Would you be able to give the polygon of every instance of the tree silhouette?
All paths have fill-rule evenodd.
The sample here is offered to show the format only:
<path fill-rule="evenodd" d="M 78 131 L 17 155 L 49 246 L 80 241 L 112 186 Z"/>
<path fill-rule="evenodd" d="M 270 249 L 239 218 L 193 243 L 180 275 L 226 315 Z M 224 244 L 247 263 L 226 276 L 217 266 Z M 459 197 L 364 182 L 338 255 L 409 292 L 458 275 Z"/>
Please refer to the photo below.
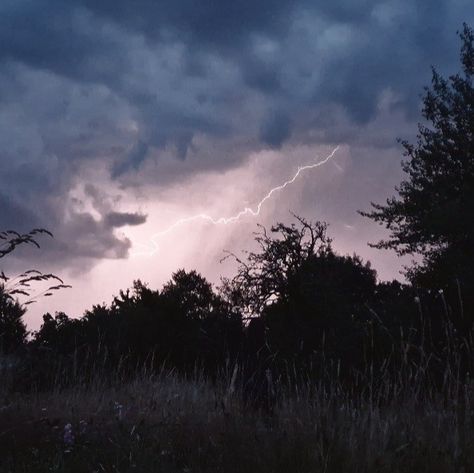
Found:
<path fill-rule="evenodd" d="M 139 280 L 133 282 L 133 288 L 119 292 L 110 306 L 96 305 L 80 319 L 71 319 L 62 313 L 53 316 L 45 314 L 41 328 L 35 334 L 33 346 L 61 357 L 85 360 L 105 356 L 109 367 L 126 364 L 133 369 L 144 363 L 154 363 L 154 367 L 161 367 L 164 362 L 182 371 L 202 367 L 214 373 L 225 364 L 226 360 L 234 359 L 241 343 L 242 322 L 239 314 L 232 311 L 229 305 L 213 290 L 212 285 L 196 271 L 177 270 L 161 291 L 151 289 Z"/>
<path fill-rule="evenodd" d="M 181 351 L 185 346 L 192 362 L 199 360 L 207 367 L 215 367 L 221 364 L 224 360 L 235 356 L 241 342 L 242 322 L 240 312 L 232 310 L 232 306 L 213 290 L 212 285 L 202 276 L 194 270 L 187 272 L 181 269 L 172 274 L 172 278 L 161 290 L 161 300 L 166 313 L 169 314 L 169 324 L 176 327 L 174 331 L 178 337 L 175 343 L 181 344 Z"/>
<path fill-rule="evenodd" d="M 161 292 L 162 298 L 169 303 L 175 305 L 178 310 L 187 318 L 201 320 L 209 316 L 219 303 L 218 298 L 214 292 L 210 283 L 202 276 L 194 270 L 187 272 L 183 269 L 181 269 L 172 274 L 172 278 L 163 288 Z"/>
<path fill-rule="evenodd" d="M 331 251 L 331 239 L 326 235 L 327 224 L 323 222 L 310 223 L 303 218 L 295 215 L 299 227 L 295 224 L 287 225 L 279 223 L 271 227 L 270 233 L 261 225 L 261 232 L 256 234 L 255 239 L 260 248 L 260 252 L 246 252 L 246 261 L 233 253 L 229 253 L 224 259 L 229 257 L 234 258 L 239 265 L 235 276 L 231 279 L 223 279 L 222 291 L 230 302 L 236 306 L 248 317 L 260 316 L 266 307 L 277 300 L 281 301 L 291 298 L 301 266 L 316 254 L 320 255 Z"/>
<path fill-rule="evenodd" d="M 262 232 L 257 234 L 256 239 L 261 249 L 256 252 L 249 252 L 245 260 L 232 255 L 239 263 L 237 274 L 232 280 L 224 280 L 223 293 L 250 318 L 246 332 L 244 351 L 249 365 L 246 371 L 246 378 L 255 378 L 255 370 L 258 374 L 256 384 L 265 383 L 266 372 L 275 361 L 303 363 L 314 359 L 316 353 L 321 361 L 323 355 L 336 361 L 343 359 L 351 366 L 361 359 L 367 321 L 372 319 L 368 303 L 372 301 L 376 288 L 376 272 L 356 256 L 340 256 L 331 249 L 331 241 L 326 232 L 327 224 L 320 222 L 310 222 L 296 215 L 297 223 L 290 225 L 280 223 L 272 227 L 270 234 L 262 226 Z"/>
<path fill-rule="evenodd" d="M 412 281 L 425 282 L 431 278 L 449 276 L 473 283 L 474 259 L 474 159 L 474 90 L 472 81 L 474 74 L 474 31 L 465 23 L 462 32 L 458 33 L 462 41 L 461 54 L 462 72 L 445 79 L 433 68 L 431 88 L 425 87 L 422 116 L 432 126 L 418 125 L 417 145 L 401 141 L 406 159 L 403 163 L 403 170 L 408 176 L 397 189 L 398 197 L 388 198 L 385 205 L 372 203 L 373 210 L 362 214 L 385 226 L 390 232 L 389 238 L 372 245 L 378 248 L 393 249 L 399 254 L 421 255 L 423 261 L 407 272 Z"/>

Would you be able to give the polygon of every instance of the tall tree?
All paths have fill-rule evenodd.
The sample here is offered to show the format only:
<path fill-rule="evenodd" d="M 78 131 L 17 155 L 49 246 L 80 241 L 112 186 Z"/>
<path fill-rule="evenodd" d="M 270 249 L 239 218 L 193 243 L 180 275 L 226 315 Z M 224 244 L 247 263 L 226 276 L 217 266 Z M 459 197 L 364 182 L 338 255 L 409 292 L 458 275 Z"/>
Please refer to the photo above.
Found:
<path fill-rule="evenodd" d="M 433 67 L 431 87 L 425 87 L 422 115 L 428 124 L 419 124 L 416 145 L 401 140 L 406 160 L 401 164 L 407 177 L 396 190 L 399 196 L 387 199 L 384 205 L 372 203 L 373 211 L 359 213 L 384 225 L 390 232 L 389 238 L 372 245 L 377 248 L 394 249 L 400 255 L 420 255 L 422 261 L 406 272 L 413 281 L 425 281 L 435 275 L 472 281 L 474 268 L 474 172 L 474 90 L 473 86 L 474 66 L 474 31 L 465 23 L 462 31 L 458 33 L 462 43 L 460 56 L 462 71 L 445 79 Z"/>

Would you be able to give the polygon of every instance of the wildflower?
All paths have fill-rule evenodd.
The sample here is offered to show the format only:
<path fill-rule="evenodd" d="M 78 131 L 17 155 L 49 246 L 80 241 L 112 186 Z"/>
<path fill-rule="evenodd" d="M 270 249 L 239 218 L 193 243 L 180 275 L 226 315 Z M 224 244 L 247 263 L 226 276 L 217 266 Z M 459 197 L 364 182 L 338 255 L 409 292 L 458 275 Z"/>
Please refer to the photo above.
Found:
<path fill-rule="evenodd" d="M 68 448 L 65 452 L 69 452 L 71 447 L 74 445 L 75 438 L 74 435 L 72 425 L 71 423 L 67 423 L 64 428 L 63 439 L 64 443 Z"/>
<path fill-rule="evenodd" d="M 80 432 L 79 430 L 80 435 L 84 435 L 86 433 L 87 429 L 87 422 L 85 420 L 81 420 L 79 424 L 80 428 Z"/>
<path fill-rule="evenodd" d="M 439 289 L 438 292 L 441 296 L 444 292 L 443 289 Z"/>
<path fill-rule="evenodd" d="M 122 420 L 123 416 L 123 405 L 119 403 L 116 401 L 114 404 L 114 409 L 118 420 Z"/>
<path fill-rule="evenodd" d="M 417 296 L 415 296 L 414 299 L 415 303 L 419 304 L 420 302 L 420 298 Z"/>

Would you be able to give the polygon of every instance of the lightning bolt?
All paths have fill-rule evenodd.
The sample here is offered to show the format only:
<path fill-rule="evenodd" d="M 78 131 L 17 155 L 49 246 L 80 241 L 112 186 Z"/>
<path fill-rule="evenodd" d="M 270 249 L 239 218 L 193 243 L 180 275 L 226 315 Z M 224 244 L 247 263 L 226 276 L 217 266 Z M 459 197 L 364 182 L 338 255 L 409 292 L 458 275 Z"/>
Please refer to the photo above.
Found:
<path fill-rule="evenodd" d="M 139 243 L 136 245 L 144 248 L 144 251 L 132 252 L 133 257 L 143 255 L 152 257 L 158 251 L 159 247 L 157 240 L 170 233 L 177 228 L 183 225 L 199 220 L 206 221 L 214 225 L 226 225 L 236 222 L 246 215 L 258 216 L 264 203 L 271 198 L 274 193 L 283 190 L 289 185 L 295 182 L 302 172 L 309 170 L 314 169 L 323 165 L 333 158 L 339 148 L 338 144 L 327 157 L 320 161 L 307 165 L 298 167 L 297 171 L 292 178 L 273 188 L 260 200 L 255 208 L 246 207 L 233 216 L 214 218 L 212 216 L 202 213 L 187 217 L 181 218 L 167 228 L 150 236 L 150 246 Z"/>

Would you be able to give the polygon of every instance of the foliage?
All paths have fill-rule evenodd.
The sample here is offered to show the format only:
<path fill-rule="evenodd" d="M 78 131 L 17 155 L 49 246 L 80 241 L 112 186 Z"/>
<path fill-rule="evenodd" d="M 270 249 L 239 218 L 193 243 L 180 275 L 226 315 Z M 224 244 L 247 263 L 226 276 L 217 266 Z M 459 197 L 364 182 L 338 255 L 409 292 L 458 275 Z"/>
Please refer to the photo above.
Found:
<path fill-rule="evenodd" d="M 6 292 L 4 286 L 0 285 L 0 353 L 9 353 L 16 352 L 26 342 L 27 330 L 22 318 L 26 310 Z"/>
<path fill-rule="evenodd" d="M 220 299 L 214 292 L 211 285 L 207 280 L 194 270 L 189 272 L 182 269 L 177 271 L 172 275 L 172 279 L 164 286 L 161 292 L 162 297 L 166 303 L 172 306 L 187 319 L 198 320 L 202 320 L 210 316 L 214 312 L 219 310 L 222 303 Z"/>
<path fill-rule="evenodd" d="M 276 357 L 282 360 L 309 360 L 317 353 L 337 359 L 347 358 L 351 365 L 361 356 L 365 321 L 371 317 L 366 305 L 373 297 L 376 286 L 376 272 L 355 255 L 351 257 L 338 255 L 331 249 L 331 240 L 327 235 L 327 225 L 322 222 L 310 222 L 295 215 L 297 223 L 290 226 L 280 223 L 272 227 L 270 235 L 262 226 L 262 232 L 255 236 L 261 251 L 248 253 L 245 261 L 233 255 L 239 264 L 236 276 L 231 280 L 224 281 L 224 292 L 241 310 L 261 319 L 262 323 L 252 320 L 249 328 L 253 341 L 253 348 L 245 351 L 254 351 L 264 348 L 265 357 Z M 252 364 L 258 364 L 258 360 L 253 360 Z"/>
<path fill-rule="evenodd" d="M 32 344 L 35 348 L 52 350 L 57 354 L 65 356 L 78 356 L 81 360 L 107 354 L 108 363 L 114 366 L 126 357 L 131 367 L 152 361 L 157 367 L 166 361 L 182 371 L 192 369 L 196 364 L 213 371 L 224 364 L 226 359 L 235 355 L 238 349 L 242 328 L 240 316 L 232 312 L 229 306 L 212 288 L 205 278 L 195 271 L 180 270 L 173 274 L 172 279 L 159 291 L 150 289 L 140 281 L 135 281 L 132 290 L 121 291 L 110 306 L 95 306 L 80 319 L 76 320 L 69 319 L 65 314 L 45 315 L 40 330 L 36 333 Z"/>
<path fill-rule="evenodd" d="M 0 272 L 0 352 L 12 352 L 23 346 L 26 340 L 27 330 L 22 318 L 26 311 L 25 306 L 34 303 L 39 296 L 47 297 L 52 295 L 57 290 L 70 287 L 54 274 L 41 272 L 37 270 L 30 269 L 14 277 L 7 277 L 3 271 Z M 32 245 L 40 249 L 37 239 L 38 235 L 45 234 L 53 236 L 48 230 L 37 228 L 25 234 L 10 230 L 0 232 L 0 258 L 7 256 L 20 246 L 25 245 Z M 32 293 L 32 284 L 49 282 L 56 282 L 39 293 Z M 14 297 L 23 296 L 28 299 L 21 304 Z"/>
<path fill-rule="evenodd" d="M 354 367 L 362 357 L 366 321 L 371 319 L 367 305 L 373 298 L 376 287 L 375 271 L 365 264 L 356 256 L 341 256 L 331 252 L 320 255 L 315 255 L 304 264 L 291 280 L 292 288 L 292 298 L 279 301 L 266 309 L 263 315 L 268 329 L 270 344 L 274 350 L 288 358 L 298 357 L 308 359 L 317 354 L 329 359 L 340 360 L 346 366 Z"/>
<path fill-rule="evenodd" d="M 471 217 L 474 213 L 474 31 L 465 24 L 463 30 L 459 35 L 462 41 L 461 56 L 462 72 L 445 79 L 434 68 L 431 88 L 426 88 L 423 100 L 423 118 L 432 125 L 418 124 L 418 142 L 414 145 L 402 140 L 404 155 L 407 159 L 403 164 L 403 170 L 408 176 L 397 189 L 398 195 L 387 200 L 385 205 L 371 203 L 374 210 L 362 214 L 386 226 L 390 232 L 390 237 L 373 245 L 378 248 L 395 249 L 400 255 L 417 254 L 422 256 L 422 265 L 408 272 L 408 276 L 414 281 L 418 279 L 427 280 L 427 273 L 444 274 L 474 282 L 474 222 Z"/>
<path fill-rule="evenodd" d="M 300 217 L 294 216 L 300 225 L 292 224 L 288 226 L 282 223 L 272 226 L 270 235 L 265 228 L 261 226 L 261 233 L 256 233 L 255 240 L 260 248 L 260 252 L 247 252 L 246 261 L 232 253 L 228 253 L 227 257 L 232 257 L 239 264 L 236 276 L 231 280 L 223 279 L 222 291 L 229 301 L 249 317 L 261 315 L 266 307 L 277 300 L 283 302 L 295 296 L 294 291 L 297 286 L 301 268 L 315 255 L 322 255 L 331 251 L 331 240 L 326 236 L 327 224 L 320 222 L 311 223 Z"/>

